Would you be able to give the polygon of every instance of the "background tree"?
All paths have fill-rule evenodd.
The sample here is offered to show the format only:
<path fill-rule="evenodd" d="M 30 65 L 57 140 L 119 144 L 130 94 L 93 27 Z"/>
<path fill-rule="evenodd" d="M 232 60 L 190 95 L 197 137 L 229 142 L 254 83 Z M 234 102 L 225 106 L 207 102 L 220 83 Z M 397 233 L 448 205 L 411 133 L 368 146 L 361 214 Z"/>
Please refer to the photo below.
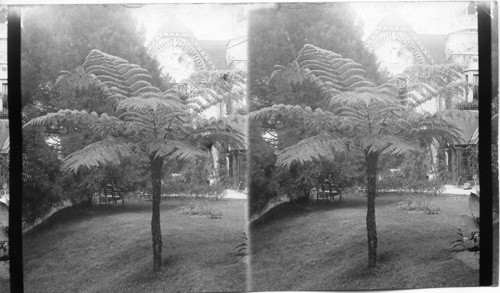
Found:
<path fill-rule="evenodd" d="M 364 165 L 366 174 L 367 208 L 368 267 L 375 267 L 377 259 L 377 235 L 375 217 L 375 202 L 379 157 L 384 154 L 409 154 L 414 151 L 419 151 L 429 137 L 441 141 L 453 141 L 459 138 L 460 130 L 450 121 L 449 117 L 459 115 L 460 111 L 438 112 L 432 115 L 428 113 L 419 113 L 412 107 L 406 106 L 398 99 L 399 89 L 392 82 L 377 86 L 365 79 L 365 71 L 360 64 L 335 53 L 310 45 L 305 45 L 294 61 L 287 66 L 278 66 L 272 77 L 280 81 L 295 84 L 307 83 L 313 84 L 321 90 L 323 98 L 328 100 L 328 107 L 315 109 L 294 105 L 275 105 L 250 113 L 252 119 L 272 120 L 278 115 L 302 120 L 309 132 L 308 137 L 291 146 L 285 148 L 278 153 L 277 164 L 282 167 L 291 168 L 295 165 L 320 159 L 333 161 L 338 153 L 348 152 L 356 156 Z"/>
<path fill-rule="evenodd" d="M 151 85 L 148 71 L 137 65 L 130 64 L 123 59 L 93 49 L 81 67 L 77 67 L 74 72 L 65 72 L 58 79 L 58 83 L 64 83 L 68 90 L 83 91 L 99 88 L 114 104 L 114 112 L 99 114 L 82 110 L 63 110 L 33 119 L 26 125 L 63 125 L 70 128 L 79 125 L 87 126 L 100 139 L 71 154 L 64 159 L 64 168 L 68 171 L 75 173 L 82 167 L 90 168 L 110 164 L 119 165 L 123 158 L 135 157 L 143 163 L 151 175 L 152 197 L 152 221 L 153 269 L 158 272 L 161 268 L 162 243 L 160 221 L 161 180 L 164 174 L 163 164 L 168 161 L 189 160 L 201 156 L 208 156 L 210 147 L 215 146 L 242 146 L 243 142 L 242 134 L 235 131 L 228 120 L 206 119 L 201 118 L 196 103 L 199 99 L 199 94 L 182 101 L 175 91 L 163 92 Z M 226 79 L 238 78 L 230 72 L 226 72 Z M 209 100 L 211 95 L 204 95 L 202 99 Z"/>
<path fill-rule="evenodd" d="M 355 12 L 348 3 L 311 4 L 278 4 L 271 8 L 265 8 L 253 11 L 250 15 L 249 44 L 249 109 L 252 111 L 275 104 L 283 104 L 308 106 L 313 109 L 326 106 L 320 90 L 313 85 L 306 83 L 297 84 L 281 83 L 271 79 L 275 64 L 287 64 L 295 60 L 300 49 L 306 44 L 312 44 L 336 52 L 360 62 L 368 72 L 366 77 L 377 83 L 383 81 L 385 77 L 378 73 L 376 59 L 374 55 L 366 50 L 362 38 L 362 24 L 356 20 Z M 251 212 L 264 209 L 266 206 L 260 206 L 256 203 L 265 204 L 284 193 L 282 187 L 287 178 L 294 176 L 288 170 L 277 173 L 273 170 L 274 160 L 271 152 L 293 145 L 308 135 L 303 121 L 298 118 L 286 120 L 284 116 L 268 121 L 250 121 L 250 184 Z M 293 180 L 293 190 L 306 190 L 318 180 L 317 175 L 312 169 L 298 171 L 304 180 Z M 323 165 L 321 171 L 337 173 L 338 165 Z M 294 197 L 304 195 L 302 191 L 289 196 Z M 262 167 L 265 171 L 270 176 L 262 177 Z M 264 133 L 267 140 L 261 140 Z M 307 181 L 309 186 L 301 185 Z"/>
<path fill-rule="evenodd" d="M 22 56 L 21 72 L 22 76 L 22 97 L 24 121 L 62 109 L 94 110 L 98 113 L 109 112 L 112 107 L 100 90 L 73 92 L 63 90 L 54 84 L 62 69 L 74 68 L 83 63 L 90 49 L 98 49 L 122 57 L 147 69 L 152 77 L 151 83 L 162 90 L 166 90 L 169 84 L 161 77 L 157 62 L 146 53 L 144 33 L 139 29 L 131 9 L 118 5 L 114 6 L 90 5 L 50 5 L 23 8 Z M 82 171 L 75 175 L 62 175 L 58 169 L 61 164 L 59 157 L 63 157 L 94 141 L 91 131 L 79 128 L 64 132 L 65 127 L 23 129 L 23 151 L 26 163 L 23 216 L 30 214 L 37 217 L 43 216 L 53 204 L 68 198 L 77 203 L 88 198 L 96 190 L 90 188 L 95 178 L 90 175 L 96 172 Z M 102 183 L 111 180 L 112 170 L 105 171 L 109 167 L 97 167 L 104 176 Z M 44 170 L 51 176 L 40 176 L 39 170 Z M 48 147 L 44 142 L 51 137 L 52 147 Z M 80 192 L 72 192 L 76 188 L 82 188 Z M 30 216 L 30 221 L 36 219 Z"/>

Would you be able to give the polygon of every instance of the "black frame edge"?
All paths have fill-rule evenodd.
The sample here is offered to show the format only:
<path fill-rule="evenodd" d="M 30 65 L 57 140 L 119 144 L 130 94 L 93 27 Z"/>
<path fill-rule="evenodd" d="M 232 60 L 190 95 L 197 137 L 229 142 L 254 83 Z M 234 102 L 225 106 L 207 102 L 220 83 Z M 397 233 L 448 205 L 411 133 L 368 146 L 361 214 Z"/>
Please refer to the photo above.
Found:
<path fill-rule="evenodd" d="M 480 232 L 481 238 L 479 268 L 479 286 L 492 286 L 493 252 L 493 242 L 492 187 L 492 158 L 491 145 L 492 141 L 491 137 L 492 131 L 491 123 L 492 95 L 492 67 L 491 24 L 491 2 L 488 1 L 478 2 L 478 37 L 479 69 L 479 88 L 480 98 L 478 99 L 479 113 L 479 174 L 481 191 L 480 206 Z"/>
<path fill-rule="evenodd" d="M 22 210 L 22 131 L 21 108 L 21 8 L 9 6 L 8 9 L 7 48 L 8 74 L 8 98 L 10 146 L 9 187 L 10 191 L 9 214 L 9 243 L 10 265 L 10 278 L 11 292 L 23 292 L 23 267 L 22 244 L 22 224 L 21 220 Z"/>

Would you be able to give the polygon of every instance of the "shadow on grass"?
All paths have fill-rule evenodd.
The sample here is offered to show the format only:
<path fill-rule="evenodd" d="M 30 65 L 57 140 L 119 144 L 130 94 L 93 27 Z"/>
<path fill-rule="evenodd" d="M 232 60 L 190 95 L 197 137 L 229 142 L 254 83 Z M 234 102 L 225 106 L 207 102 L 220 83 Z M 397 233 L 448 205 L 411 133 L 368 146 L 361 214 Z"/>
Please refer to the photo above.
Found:
<path fill-rule="evenodd" d="M 309 203 L 298 203 L 286 202 L 275 206 L 250 224 L 250 229 L 257 228 L 280 220 L 298 218 L 314 212 L 323 212 L 334 211 L 340 209 L 357 209 L 366 207 L 366 197 L 347 195 L 342 200 L 336 199 L 334 201 L 328 200 L 322 200 Z M 398 194 L 382 193 L 377 195 L 376 205 L 379 207 L 391 204 L 399 200 Z"/>
<path fill-rule="evenodd" d="M 109 205 L 105 204 L 88 206 L 80 205 L 76 205 L 64 208 L 56 212 L 39 224 L 24 234 L 26 237 L 42 233 L 51 229 L 60 224 L 76 223 L 98 217 L 129 213 L 151 213 L 151 202 L 144 201 L 142 202 L 134 202 L 122 204 L 111 204 Z M 176 199 L 174 200 L 163 200 L 161 204 L 161 211 L 174 209 L 184 201 L 181 199 Z"/>

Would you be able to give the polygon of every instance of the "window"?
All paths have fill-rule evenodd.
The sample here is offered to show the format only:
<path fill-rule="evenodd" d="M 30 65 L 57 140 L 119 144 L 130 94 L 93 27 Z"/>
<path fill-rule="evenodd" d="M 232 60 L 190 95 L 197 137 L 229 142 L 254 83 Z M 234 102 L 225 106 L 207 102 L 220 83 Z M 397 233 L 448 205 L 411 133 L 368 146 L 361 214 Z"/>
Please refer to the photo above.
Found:
<path fill-rule="evenodd" d="M 478 99 L 478 90 L 479 76 L 478 74 L 474 74 L 473 77 L 473 82 L 477 84 L 474 86 L 473 93 L 473 100 L 477 101 Z"/>
<path fill-rule="evenodd" d="M 2 89 L 1 87 L 2 92 L 7 93 L 8 91 L 8 84 L 7 83 L 3 83 L 2 85 Z"/>

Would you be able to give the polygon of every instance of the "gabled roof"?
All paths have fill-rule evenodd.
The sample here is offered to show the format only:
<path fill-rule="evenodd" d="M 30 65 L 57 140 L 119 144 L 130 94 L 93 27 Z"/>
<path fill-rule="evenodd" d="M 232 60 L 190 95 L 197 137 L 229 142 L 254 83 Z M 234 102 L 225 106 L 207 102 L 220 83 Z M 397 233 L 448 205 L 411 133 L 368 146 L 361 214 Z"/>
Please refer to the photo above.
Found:
<path fill-rule="evenodd" d="M 406 35 L 408 39 L 412 39 L 415 44 L 423 54 L 425 59 L 431 64 L 434 62 L 438 64 L 445 63 L 446 59 L 445 49 L 446 43 L 446 35 L 440 34 L 417 34 L 413 29 L 409 23 L 396 14 L 384 16 L 377 25 L 375 30 L 371 34 L 367 41 L 369 43 L 376 41 L 377 37 L 381 32 L 396 31 Z"/>
<path fill-rule="evenodd" d="M 424 34 L 417 34 L 417 38 L 425 49 L 426 49 L 437 64 L 441 64 L 446 62 L 445 46 L 446 44 L 446 35 Z"/>
<path fill-rule="evenodd" d="M 196 40 L 202 49 L 208 56 L 212 62 L 216 65 L 218 69 L 227 69 L 226 50 L 226 41 L 212 40 Z"/>
<path fill-rule="evenodd" d="M 456 124 L 462 131 L 460 139 L 458 145 L 463 145 L 476 144 L 478 140 L 477 132 L 478 128 L 478 111 L 474 110 L 468 110 L 467 112 L 473 112 L 471 119 L 461 119 L 457 118 L 453 119 Z"/>

